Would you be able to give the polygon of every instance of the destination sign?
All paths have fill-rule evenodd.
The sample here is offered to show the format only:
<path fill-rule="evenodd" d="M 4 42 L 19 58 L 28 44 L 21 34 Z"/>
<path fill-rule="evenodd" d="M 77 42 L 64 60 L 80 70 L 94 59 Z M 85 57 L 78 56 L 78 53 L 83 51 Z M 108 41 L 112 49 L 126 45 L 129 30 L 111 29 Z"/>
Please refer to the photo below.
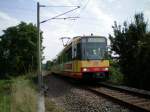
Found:
<path fill-rule="evenodd" d="M 87 42 L 99 42 L 106 43 L 106 39 L 104 38 L 87 38 Z"/>

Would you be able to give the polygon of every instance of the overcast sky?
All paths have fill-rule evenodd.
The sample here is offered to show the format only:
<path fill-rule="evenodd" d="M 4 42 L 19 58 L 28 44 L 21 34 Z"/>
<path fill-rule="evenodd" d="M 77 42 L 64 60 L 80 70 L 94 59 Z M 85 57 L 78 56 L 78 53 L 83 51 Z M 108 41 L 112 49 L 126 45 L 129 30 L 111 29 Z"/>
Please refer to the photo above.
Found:
<path fill-rule="evenodd" d="M 2 34 L 2 30 L 6 29 L 7 27 L 17 25 L 20 21 L 31 22 L 35 24 L 36 24 L 36 5 L 37 1 L 39 1 L 41 5 L 60 6 L 77 6 L 77 5 L 81 6 L 81 8 L 65 15 L 60 17 L 74 17 L 78 16 L 81 17 L 75 20 L 52 20 L 45 23 L 41 24 L 41 30 L 43 31 L 43 35 L 44 39 L 43 44 L 45 47 L 44 54 L 45 58 L 45 61 L 53 59 L 61 50 L 63 48 L 61 40 L 58 38 L 65 37 L 71 37 L 71 38 L 75 36 L 89 35 L 92 33 L 95 35 L 105 36 L 108 37 L 108 34 L 112 34 L 112 27 L 113 23 L 115 20 L 120 24 L 121 24 L 126 20 L 130 22 L 132 20 L 135 13 L 143 12 L 147 21 L 150 17 L 150 0 L 4 0 L 0 0 L 0 35 Z M 40 17 L 41 21 L 50 18 L 67 11 L 72 9 L 75 7 L 49 7 L 45 8 L 41 8 L 40 14 L 41 13 Z"/>

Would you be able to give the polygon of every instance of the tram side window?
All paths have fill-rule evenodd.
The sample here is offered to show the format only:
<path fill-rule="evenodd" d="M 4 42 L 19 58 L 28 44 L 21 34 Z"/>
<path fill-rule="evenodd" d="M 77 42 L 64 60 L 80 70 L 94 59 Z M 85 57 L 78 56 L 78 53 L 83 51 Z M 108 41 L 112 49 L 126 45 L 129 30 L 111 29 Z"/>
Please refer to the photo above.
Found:
<path fill-rule="evenodd" d="M 62 63 L 66 62 L 65 61 L 65 57 L 63 52 L 62 57 Z"/>
<path fill-rule="evenodd" d="M 72 48 L 69 48 L 66 53 L 66 62 L 69 61 L 73 60 L 72 59 Z"/>
<path fill-rule="evenodd" d="M 58 58 L 58 64 L 60 64 L 60 55 Z"/>
<path fill-rule="evenodd" d="M 60 55 L 58 58 L 58 64 L 60 64 Z"/>
<path fill-rule="evenodd" d="M 56 60 L 56 64 L 58 64 L 58 57 Z"/>
<path fill-rule="evenodd" d="M 72 59 L 72 48 L 69 48 L 68 55 L 68 61 L 71 61 Z"/>
<path fill-rule="evenodd" d="M 65 53 L 63 54 L 64 60 L 65 63 L 67 60 L 67 53 Z"/>
<path fill-rule="evenodd" d="M 76 59 L 81 59 L 81 44 L 79 42 L 77 45 L 77 55 Z"/>
<path fill-rule="evenodd" d="M 62 62 L 62 56 L 60 56 L 59 59 L 59 64 L 63 63 Z"/>

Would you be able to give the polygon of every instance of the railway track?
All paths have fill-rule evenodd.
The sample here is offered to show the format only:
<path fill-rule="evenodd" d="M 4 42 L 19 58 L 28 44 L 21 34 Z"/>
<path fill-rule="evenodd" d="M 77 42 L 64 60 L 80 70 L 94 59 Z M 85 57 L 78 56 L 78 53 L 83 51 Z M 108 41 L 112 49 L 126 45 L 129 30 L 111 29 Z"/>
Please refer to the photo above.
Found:
<path fill-rule="evenodd" d="M 110 99 L 115 102 L 120 104 L 121 105 L 126 106 L 139 112 L 150 112 L 150 99 L 147 93 L 146 97 L 143 93 L 142 95 L 142 93 L 129 90 L 121 88 L 122 87 L 118 88 L 116 87 L 107 86 L 103 84 L 101 86 L 97 87 L 92 87 L 90 86 L 86 88 L 87 90 L 92 92 L 97 95 L 102 96 L 106 98 Z"/>
<path fill-rule="evenodd" d="M 99 82 L 101 83 L 97 83 L 101 86 L 102 86 L 113 89 L 120 91 L 128 92 L 129 93 L 137 96 L 142 97 L 149 99 L 150 99 L 150 91 L 143 90 L 130 87 L 117 85 L 107 84 L 109 83 Z"/>
<path fill-rule="evenodd" d="M 134 91 L 132 88 L 128 88 L 128 89 L 124 87 L 124 88 L 120 86 L 115 86 L 110 84 L 102 83 L 97 83 L 90 85 L 92 84 L 87 83 L 83 83 L 79 81 L 73 80 L 69 78 L 68 80 L 68 78 L 64 78 L 65 81 L 66 79 L 69 83 L 82 89 L 84 89 L 93 93 L 99 96 L 102 96 L 112 101 L 124 106 L 125 107 L 127 107 L 136 111 L 137 112 L 150 112 L 150 93 L 145 91 L 139 91 L 134 89 Z"/>

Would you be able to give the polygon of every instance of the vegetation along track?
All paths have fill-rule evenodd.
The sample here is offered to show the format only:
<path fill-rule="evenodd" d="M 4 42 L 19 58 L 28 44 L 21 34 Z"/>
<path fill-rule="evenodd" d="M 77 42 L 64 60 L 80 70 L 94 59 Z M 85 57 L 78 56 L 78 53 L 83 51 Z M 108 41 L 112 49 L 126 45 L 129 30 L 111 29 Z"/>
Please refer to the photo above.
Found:
<path fill-rule="evenodd" d="M 93 87 L 89 86 L 85 88 L 95 94 L 102 96 L 104 96 L 106 98 L 113 100 L 113 101 L 125 106 L 126 106 L 135 110 L 139 112 L 150 112 L 150 97 L 147 93 L 146 96 L 144 92 L 143 95 L 141 92 L 137 92 L 132 90 L 125 89 L 120 87 L 116 88 L 118 87 L 103 84 L 99 84 L 102 86 L 97 87 Z"/>

